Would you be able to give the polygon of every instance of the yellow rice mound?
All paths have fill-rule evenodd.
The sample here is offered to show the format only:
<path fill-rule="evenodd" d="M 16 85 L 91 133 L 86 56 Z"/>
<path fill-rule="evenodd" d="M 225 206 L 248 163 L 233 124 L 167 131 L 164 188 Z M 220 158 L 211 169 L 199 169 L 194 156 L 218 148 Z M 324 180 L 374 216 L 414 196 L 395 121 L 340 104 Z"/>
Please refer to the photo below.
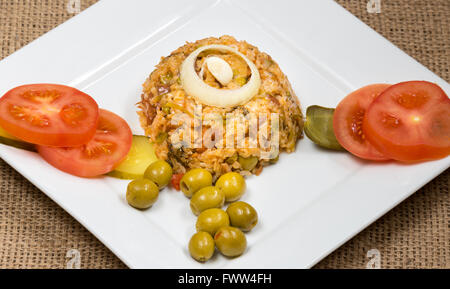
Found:
<path fill-rule="evenodd" d="M 167 160 L 173 167 L 175 173 L 183 173 L 192 168 L 204 168 L 208 170 L 216 177 L 227 172 L 236 171 L 243 175 L 260 174 L 264 166 L 278 161 L 278 155 L 272 155 L 271 159 L 261 158 L 263 150 L 259 145 L 257 148 L 216 146 L 211 148 L 203 147 L 179 147 L 172 143 L 172 136 L 178 128 L 170 122 L 175 114 L 184 113 L 193 120 L 195 105 L 202 105 L 202 114 L 211 113 L 219 113 L 225 120 L 225 115 L 240 116 L 250 114 L 268 114 L 270 121 L 270 113 L 279 113 L 279 151 L 291 152 L 295 150 L 297 140 L 302 137 L 303 123 L 303 118 L 298 99 L 293 91 L 287 78 L 270 56 L 244 41 L 238 41 L 233 37 L 225 35 L 219 38 L 210 37 L 192 43 L 188 43 L 172 52 L 169 56 L 161 58 L 160 62 L 144 83 L 141 101 L 138 105 L 141 125 L 154 144 L 156 154 L 160 159 Z M 201 104 L 193 97 L 186 94 L 179 78 L 181 63 L 197 48 L 212 44 L 226 45 L 235 48 L 256 65 L 261 76 L 261 86 L 257 95 L 243 105 L 229 108 L 222 108 Z M 207 69 L 203 77 L 204 81 L 211 86 L 222 89 L 236 89 L 244 85 L 251 74 L 250 69 L 243 59 L 230 52 L 207 51 L 201 53 L 197 59 L 195 67 L 198 74 L 206 57 L 215 56 L 222 58 L 230 65 L 233 71 L 233 80 L 224 87 L 213 76 Z M 246 142 L 249 134 L 248 124 L 245 128 Z M 204 132 L 209 128 L 205 125 L 201 131 Z M 271 123 L 267 122 L 269 132 Z M 192 135 L 194 129 L 191 125 Z M 225 134 L 222 139 L 227 139 Z"/>

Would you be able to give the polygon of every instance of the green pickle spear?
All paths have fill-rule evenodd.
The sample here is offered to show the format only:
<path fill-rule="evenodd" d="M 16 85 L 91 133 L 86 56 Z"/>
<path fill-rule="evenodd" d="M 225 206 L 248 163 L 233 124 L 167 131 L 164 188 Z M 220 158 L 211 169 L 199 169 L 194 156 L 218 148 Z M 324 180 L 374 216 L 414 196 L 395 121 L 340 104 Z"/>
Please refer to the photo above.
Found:
<path fill-rule="evenodd" d="M 333 128 L 333 116 L 335 109 L 333 108 L 327 108 L 315 105 L 307 107 L 306 117 L 306 121 L 304 127 L 304 131 L 307 137 L 316 144 L 320 146 L 328 149 L 339 150 L 344 150 L 344 148 L 340 145 L 335 136 Z"/>
<path fill-rule="evenodd" d="M 158 160 L 155 154 L 153 146 L 148 137 L 144 136 L 133 135 L 132 145 L 130 150 L 127 156 L 123 162 L 107 175 L 113 177 L 121 179 L 133 179 L 142 178 L 145 172 L 149 165 Z"/>
<path fill-rule="evenodd" d="M 158 160 L 155 153 L 153 146 L 148 137 L 144 136 L 134 135 L 133 137 L 132 146 L 126 158 L 112 171 L 106 174 L 109 176 L 121 179 L 135 179 L 142 178 L 148 166 Z M 0 127 L 0 144 L 3 144 L 25 150 L 36 152 L 35 145 L 21 140 L 13 136 Z M 166 186 L 166 183 L 162 184 Z"/>
<path fill-rule="evenodd" d="M 36 152 L 36 149 L 34 145 L 30 143 L 21 140 L 13 136 L 0 127 L 0 144 L 2 144 L 10 146 L 17 148 L 26 150 L 34 152 Z"/>

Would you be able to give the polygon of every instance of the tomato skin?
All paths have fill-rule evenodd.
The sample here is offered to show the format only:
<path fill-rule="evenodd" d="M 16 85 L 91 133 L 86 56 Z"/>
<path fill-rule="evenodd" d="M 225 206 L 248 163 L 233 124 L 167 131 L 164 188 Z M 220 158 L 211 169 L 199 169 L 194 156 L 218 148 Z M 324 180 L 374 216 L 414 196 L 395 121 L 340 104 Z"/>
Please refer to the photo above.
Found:
<path fill-rule="evenodd" d="M 30 143 L 49 146 L 78 146 L 86 143 L 94 136 L 98 118 L 98 106 L 94 99 L 88 95 L 74 88 L 62 85 L 54 84 L 31 84 L 17 87 L 12 89 L 0 98 L 0 126 L 13 136 Z"/>
<path fill-rule="evenodd" d="M 341 145 L 341 146 L 354 155 L 364 159 L 382 161 L 390 159 L 376 149 L 371 143 L 366 140 L 366 134 L 362 127 L 363 118 L 368 108 L 375 98 L 391 85 L 387 84 L 373 84 L 361 88 L 347 95 L 338 105 L 335 110 L 333 118 L 333 127 L 336 138 Z"/>
<path fill-rule="evenodd" d="M 96 132 L 93 138 L 87 144 L 76 147 L 59 147 L 37 146 L 38 152 L 47 162 L 60 170 L 73 175 L 81 177 L 93 177 L 108 173 L 121 163 L 126 157 L 131 147 L 132 141 L 132 132 L 125 120 L 113 113 L 100 108 L 100 115 Z"/>
<path fill-rule="evenodd" d="M 450 154 L 450 100 L 444 91 L 436 84 L 424 81 L 409 81 L 396 84 L 383 92 L 372 104 L 369 108 L 363 122 L 363 129 L 369 141 L 380 151 L 387 156 L 398 161 L 407 162 L 416 162 L 432 160 L 443 158 Z"/>
<path fill-rule="evenodd" d="M 172 175 L 171 184 L 172 186 L 175 190 L 180 191 L 180 182 L 184 174 L 180 173 L 181 174 L 174 174 Z"/>

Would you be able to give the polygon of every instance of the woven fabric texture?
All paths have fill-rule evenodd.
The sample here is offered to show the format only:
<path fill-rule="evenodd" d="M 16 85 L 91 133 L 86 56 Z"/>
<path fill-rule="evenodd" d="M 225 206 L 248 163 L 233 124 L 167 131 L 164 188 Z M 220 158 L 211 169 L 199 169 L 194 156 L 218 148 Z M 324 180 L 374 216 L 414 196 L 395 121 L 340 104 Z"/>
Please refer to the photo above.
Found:
<path fill-rule="evenodd" d="M 126 268 L 126 266 L 91 234 L 62 209 L 8 165 L 0 158 L 0 268 L 65 268 L 68 261 L 67 252 L 71 249 L 77 249 L 81 256 L 81 268 Z M 450 170 L 447 170 L 412 196 L 316 265 L 315 268 L 365 268 L 369 259 L 366 252 L 376 248 L 380 253 L 381 268 L 450 268 L 450 203 L 449 188 Z M 450 59 L 450 0 L 381 0 L 381 13 L 368 13 L 367 6 L 368 0 L 336 0 L 339 4 L 445 80 L 450 81 L 449 65 Z M 68 0 L 0 0 L 0 59 L 4 58 L 28 43 L 75 15 L 68 12 L 67 8 Z M 92 0 L 81 0 L 81 11 L 98 1 Z"/>

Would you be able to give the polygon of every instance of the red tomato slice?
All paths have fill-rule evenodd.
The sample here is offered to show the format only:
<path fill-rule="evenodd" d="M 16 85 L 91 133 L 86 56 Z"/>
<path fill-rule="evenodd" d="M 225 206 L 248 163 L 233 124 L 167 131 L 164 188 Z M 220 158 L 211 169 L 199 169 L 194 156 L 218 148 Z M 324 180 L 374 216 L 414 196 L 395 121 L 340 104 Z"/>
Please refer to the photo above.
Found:
<path fill-rule="evenodd" d="M 8 132 L 18 138 L 31 143 L 49 146 L 78 146 L 86 143 L 91 139 L 95 132 L 98 119 L 98 106 L 94 99 L 88 95 L 74 88 L 66 86 L 53 84 L 32 84 L 17 87 L 7 92 L 0 100 L 0 126 Z"/>
<path fill-rule="evenodd" d="M 334 132 L 339 143 L 349 152 L 361 158 L 371 160 L 385 160 L 389 159 L 368 142 L 362 128 L 363 120 L 367 109 L 374 99 L 391 85 L 385 84 L 373 84 L 361 88 L 349 94 L 339 103 L 334 113 L 333 124 Z"/>
<path fill-rule="evenodd" d="M 367 112 L 364 120 L 363 129 L 368 139 L 379 151 L 393 159 L 406 162 L 422 161 L 443 158 L 450 154 L 450 100 L 444 91 L 438 85 L 424 81 L 410 81 L 394 85 L 386 90 L 372 103 Z"/>
<path fill-rule="evenodd" d="M 126 121 L 117 115 L 106 110 L 99 109 L 99 119 L 97 129 L 95 135 L 87 144 L 77 147 L 56 147 L 38 146 L 37 149 L 39 153 L 48 163 L 61 170 L 70 174 L 82 177 L 92 177 L 104 174 L 113 170 L 127 155 L 131 147 L 132 141 L 132 132 Z"/>

